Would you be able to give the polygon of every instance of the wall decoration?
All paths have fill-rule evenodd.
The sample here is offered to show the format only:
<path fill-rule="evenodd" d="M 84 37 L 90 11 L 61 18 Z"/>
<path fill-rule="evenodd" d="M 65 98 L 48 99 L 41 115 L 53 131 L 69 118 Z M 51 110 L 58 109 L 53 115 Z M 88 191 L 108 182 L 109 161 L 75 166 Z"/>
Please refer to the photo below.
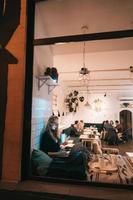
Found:
<path fill-rule="evenodd" d="M 125 107 L 127 107 L 131 104 L 127 103 L 123 103 L 124 108 Z"/>
<path fill-rule="evenodd" d="M 124 108 L 133 108 L 133 104 L 126 102 L 123 103 L 119 105 L 121 106 L 119 107 Z"/>
<path fill-rule="evenodd" d="M 95 107 L 95 111 L 98 112 L 102 111 L 101 110 L 102 104 L 102 99 L 101 101 L 98 97 L 98 99 L 94 100 Z"/>
<path fill-rule="evenodd" d="M 58 117 L 60 117 L 60 113 L 58 109 Z"/>
<path fill-rule="evenodd" d="M 11 64 L 16 64 L 18 63 L 18 59 L 7 50 L 6 47 L 8 43 L 18 26 L 20 22 L 21 1 L 22 0 L 12 0 L 14 1 L 8 0 L 0 0 L 0 163 L 2 163 L 1 161 L 2 157 L 3 141 L 3 136 L 5 124 L 7 96 L 8 78 L 8 65 Z M 1 165 L 0 167 L 0 177 L 1 175 Z"/>
<path fill-rule="evenodd" d="M 79 102 L 83 102 L 84 101 L 84 97 L 83 96 L 79 96 L 79 92 L 75 90 L 75 91 L 72 92 L 68 94 L 65 100 L 66 106 L 67 107 L 69 112 L 76 112 L 79 105 Z"/>

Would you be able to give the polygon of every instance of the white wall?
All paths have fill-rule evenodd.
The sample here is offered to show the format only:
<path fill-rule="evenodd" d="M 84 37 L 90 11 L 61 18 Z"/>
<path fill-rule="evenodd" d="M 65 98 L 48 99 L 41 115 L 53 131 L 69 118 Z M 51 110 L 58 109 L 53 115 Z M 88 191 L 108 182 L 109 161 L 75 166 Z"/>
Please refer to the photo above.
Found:
<path fill-rule="evenodd" d="M 84 122 L 89 123 L 101 123 L 105 120 L 111 120 L 115 121 L 116 120 L 120 120 L 119 115 L 120 111 L 125 110 L 129 110 L 133 113 L 133 102 L 129 102 L 132 106 L 131 108 L 122 108 L 121 105 L 124 102 L 120 102 L 118 93 L 107 93 L 107 95 L 108 96 L 104 97 L 104 93 L 102 94 L 89 94 L 88 99 L 89 104 L 90 102 L 91 108 L 89 108 L 83 105 L 86 103 L 87 99 L 87 98 L 86 94 L 82 94 L 80 95 L 85 97 L 85 98 L 84 102 L 80 103 L 78 109 L 76 113 L 70 113 L 66 107 L 64 107 L 65 112 L 65 116 L 62 117 L 61 115 L 60 120 L 61 125 L 64 125 L 64 127 L 68 127 L 76 120 L 84 120 Z M 95 102 L 93 102 L 97 99 L 100 99 L 101 101 L 101 110 L 97 111 L 95 106 Z M 68 90 L 66 93 L 64 96 L 65 98 L 68 93 Z M 132 126 L 133 124 L 133 115 L 132 116 Z M 60 99 L 58 99 L 59 101 L 60 103 Z"/>
<path fill-rule="evenodd" d="M 79 107 L 78 112 L 74 113 L 67 113 L 67 115 L 63 118 L 62 123 L 63 123 L 67 126 L 68 126 L 76 120 L 82 119 L 86 122 L 95 123 L 102 123 L 102 121 L 107 120 L 119 120 L 119 113 L 121 109 L 120 106 L 120 102 L 118 99 L 119 96 L 132 96 L 131 92 L 129 93 L 128 94 L 128 90 L 119 90 L 120 87 L 120 89 L 124 88 L 124 86 L 116 87 L 114 88 L 118 88 L 118 92 L 116 89 L 116 93 L 113 91 L 107 89 L 111 87 L 108 87 L 102 91 L 107 91 L 107 95 L 108 96 L 104 97 L 104 93 L 98 93 L 100 94 L 93 93 L 93 87 L 90 95 L 89 96 L 89 102 L 92 106 L 91 110 L 83 106 L 85 102 L 81 103 Z M 88 69 L 100 69 L 100 66 L 102 69 L 115 68 L 128 68 L 131 64 L 132 66 L 132 58 L 133 52 L 132 50 L 126 51 L 127 50 L 123 51 L 102 52 L 90 53 L 86 53 L 86 65 Z M 80 69 L 82 65 L 82 55 L 80 54 L 63 54 L 59 55 L 54 55 L 54 66 L 55 66 L 60 70 L 58 71 L 64 72 L 77 71 L 77 74 L 72 73 L 62 73 L 61 76 L 61 80 L 67 81 L 72 80 L 72 81 L 77 80 L 78 82 L 79 77 L 78 72 Z M 128 78 L 131 76 L 129 71 L 121 71 L 119 72 L 114 72 L 106 73 L 108 72 L 92 73 L 90 74 L 90 78 L 93 79 L 101 78 L 105 79 L 105 77 L 110 79 L 110 78 L 114 77 L 119 78 L 123 77 Z M 102 102 L 101 109 L 98 113 L 95 109 L 94 100 L 99 98 Z M 64 96 L 65 96 L 70 92 L 70 88 L 69 90 L 65 92 Z M 111 84 L 115 84 L 114 80 L 109 81 Z M 123 80 L 120 81 L 115 83 L 118 84 L 123 83 Z M 99 85 L 99 82 L 95 82 L 96 85 Z M 133 87 L 130 84 L 129 88 Z M 86 97 L 86 94 L 82 95 Z M 110 83 L 106 83 L 107 85 Z M 73 90 L 75 90 L 74 88 L 73 86 Z"/>
<path fill-rule="evenodd" d="M 59 84 L 53 91 L 53 95 L 56 95 L 57 97 L 57 107 L 54 107 L 53 112 L 54 110 L 54 114 L 58 116 L 58 110 L 60 114 L 59 121 L 60 125 L 63 126 L 64 126 L 64 121 L 63 119 L 65 118 L 67 110 L 66 112 L 66 110 L 65 101 L 64 103 L 66 92 L 67 94 L 67 89 L 60 80 L 59 83 L 57 84 Z"/>
<path fill-rule="evenodd" d="M 32 120 L 31 124 L 32 124 L 31 144 L 31 149 L 35 148 L 39 148 L 40 139 L 41 133 L 42 128 L 46 125 L 48 117 L 52 114 L 52 93 L 48 94 L 48 87 L 45 83 L 40 89 L 39 91 L 38 86 L 38 81 L 37 76 L 42 75 L 43 75 L 46 68 L 47 67 L 52 67 L 53 65 L 53 55 L 51 50 L 49 46 L 45 47 L 35 47 L 34 52 L 34 59 L 33 78 L 33 85 L 32 104 Z"/>
<path fill-rule="evenodd" d="M 67 109 L 66 108 L 67 115 L 64 117 L 63 122 L 67 126 L 74 122 L 76 120 L 84 120 L 84 122 L 93 123 L 101 123 L 105 120 L 114 120 L 114 121 L 119 118 L 119 101 L 115 95 L 108 95 L 105 97 L 104 98 L 104 94 L 89 94 L 88 99 L 89 104 L 90 102 L 91 108 L 86 107 L 85 104 L 87 100 L 87 98 L 86 94 L 85 94 L 80 95 L 85 97 L 85 98 L 84 102 L 80 103 L 78 109 L 76 113 L 69 113 Z M 96 107 L 95 101 L 96 99 L 100 99 L 101 103 L 101 110 L 97 110 Z"/>

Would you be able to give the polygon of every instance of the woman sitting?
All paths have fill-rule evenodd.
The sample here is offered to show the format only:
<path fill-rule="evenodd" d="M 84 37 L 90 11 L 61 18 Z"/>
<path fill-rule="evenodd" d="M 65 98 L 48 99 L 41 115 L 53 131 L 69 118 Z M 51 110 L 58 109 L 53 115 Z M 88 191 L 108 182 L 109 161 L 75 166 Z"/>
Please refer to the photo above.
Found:
<path fill-rule="evenodd" d="M 62 147 L 60 140 L 58 136 L 58 117 L 56 116 L 51 116 L 48 121 L 46 127 L 46 128 L 43 134 L 41 142 L 41 146 L 40 149 L 46 153 L 51 152 L 56 152 L 60 151 L 60 150 Z"/>

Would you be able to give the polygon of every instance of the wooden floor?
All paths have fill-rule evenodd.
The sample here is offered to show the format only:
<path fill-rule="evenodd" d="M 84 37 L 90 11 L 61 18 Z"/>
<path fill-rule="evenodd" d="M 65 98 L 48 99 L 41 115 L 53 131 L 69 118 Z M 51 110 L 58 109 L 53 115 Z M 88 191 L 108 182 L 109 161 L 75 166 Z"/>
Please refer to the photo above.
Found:
<path fill-rule="evenodd" d="M 118 148 L 120 152 L 120 154 L 124 155 L 126 151 L 127 152 L 133 152 L 133 139 L 131 140 L 130 140 L 127 142 L 123 144 L 115 145 L 109 145 L 104 141 L 102 141 L 102 147 L 107 147 Z"/>

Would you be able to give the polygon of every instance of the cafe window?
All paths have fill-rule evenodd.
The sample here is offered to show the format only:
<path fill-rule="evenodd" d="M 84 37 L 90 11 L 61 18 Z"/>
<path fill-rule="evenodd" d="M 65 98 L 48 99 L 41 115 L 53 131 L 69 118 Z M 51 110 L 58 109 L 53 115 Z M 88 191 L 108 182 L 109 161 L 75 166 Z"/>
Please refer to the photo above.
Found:
<path fill-rule="evenodd" d="M 122 33 L 124 38 L 120 39 L 117 31 L 120 29 L 117 23 L 111 26 L 105 19 L 111 20 L 106 11 L 112 5 L 108 3 L 103 10 L 99 4 L 95 5 L 93 0 L 90 5 L 87 1 L 81 0 L 77 1 L 73 0 L 69 1 L 62 1 L 54 0 L 36 2 L 35 7 L 34 41 L 32 102 L 30 159 L 31 173 L 32 178 L 51 179 L 62 180 L 110 185 L 129 186 L 133 184 L 133 142 L 132 123 L 133 101 L 131 96 L 132 86 L 131 79 L 132 73 L 129 66 L 132 61 L 132 47 L 133 39 L 128 31 Z M 122 118 L 118 114 L 124 109 L 130 110 L 130 123 L 127 118 L 125 127 L 121 121 Z M 123 14 L 119 13 L 113 6 L 115 12 L 122 18 Z M 125 30 L 125 26 L 121 24 L 121 29 Z M 106 32 L 111 32 L 112 38 L 106 33 Z M 125 9 L 123 3 L 121 8 Z M 121 100 L 124 95 L 126 98 Z M 100 40 L 96 39 L 101 36 Z"/>

